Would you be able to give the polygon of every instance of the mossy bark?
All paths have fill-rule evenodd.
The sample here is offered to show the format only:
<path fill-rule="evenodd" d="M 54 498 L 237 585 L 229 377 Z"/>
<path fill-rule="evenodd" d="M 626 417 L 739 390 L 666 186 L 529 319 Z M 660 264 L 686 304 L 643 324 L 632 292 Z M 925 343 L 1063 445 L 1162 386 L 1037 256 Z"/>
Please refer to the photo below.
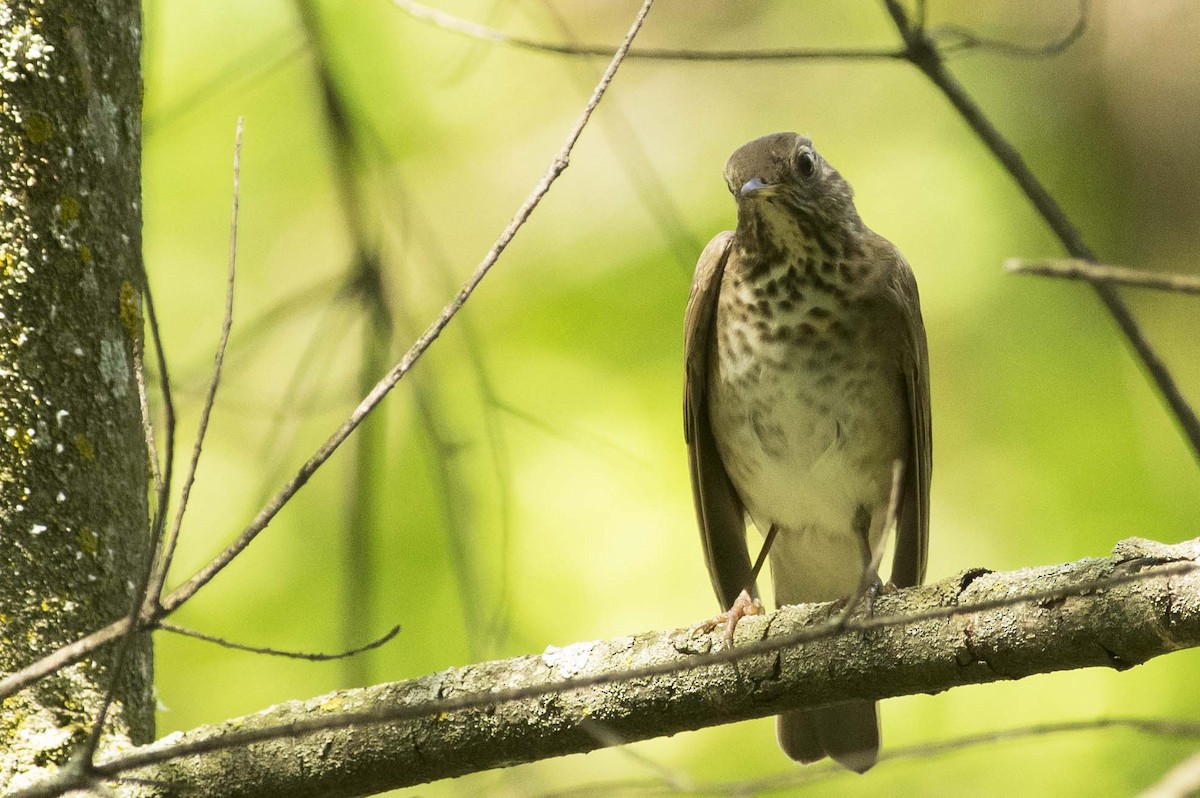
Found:
<path fill-rule="evenodd" d="M 133 365 L 142 330 L 140 307 L 141 264 L 140 131 L 140 8 L 136 0 L 17 0 L 0 5 L 0 352 L 0 672 L 12 672 L 128 612 L 149 552 L 147 459 Z M 0 784 L 16 787 L 63 763 L 86 733 L 112 677 L 113 649 L 62 670 L 0 705 Z M 149 635 L 137 640 L 117 683 L 106 751 L 146 742 L 153 738 L 152 657 Z"/>

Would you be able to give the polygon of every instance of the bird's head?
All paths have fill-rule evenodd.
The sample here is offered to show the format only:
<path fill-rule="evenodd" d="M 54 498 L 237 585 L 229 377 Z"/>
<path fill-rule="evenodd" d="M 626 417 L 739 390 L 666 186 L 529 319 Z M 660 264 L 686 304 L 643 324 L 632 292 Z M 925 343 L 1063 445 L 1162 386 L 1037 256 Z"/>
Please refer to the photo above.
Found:
<path fill-rule="evenodd" d="M 861 224 L 853 203 L 853 190 L 837 171 L 818 154 L 809 138 L 791 132 L 772 134 L 749 142 L 734 152 L 727 162 L 724 173 L 726 182 L 738 205 L 739 226 L 750 223 L 757 227 L 762 223 L 779 232 L 798 227 L 802 232 L 814 228 L 831 231 L 856 229 Z"/>

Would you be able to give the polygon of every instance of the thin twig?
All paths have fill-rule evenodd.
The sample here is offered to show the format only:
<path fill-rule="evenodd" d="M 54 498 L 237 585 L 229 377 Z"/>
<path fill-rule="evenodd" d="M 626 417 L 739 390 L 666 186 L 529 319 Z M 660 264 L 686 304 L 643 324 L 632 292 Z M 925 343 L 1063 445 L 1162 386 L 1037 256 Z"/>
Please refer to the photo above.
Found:
<path fill-rule="evenodd" d="M 158 483 L 157 504 L 154 520 L 153 537 L 156 547 L 161 544 L 161 538 L 169 503 L 169 497 L 172 484 L 175 443 L 176 419 L 172 390 L 163 342 L 148 277 L 143 266 L 143 298 L 150 337 L 154 343 L 163 413 L 163 431 L 164 443 L 163 460 L 160 470 L 162 480 Z M 157 458 L 157 452 L 151 452 L 149 456 Z"/>
<path fill-rule="evenodd" d="M 1006 170 L 1073 257 L 1095 263 L 1097 258 L 1063 210 L 1033 173 L 1014 146 L 1004 137 L 953 75 L 948 71 L 935 43 L 926 32 L 912 25 L 898 0 L 884 0 L 886 7 L 905 43 L 907 59 L 923 72 L 942 92 Z M 1200 421 L 1178 387 L 1172 374 L 1153 348 L 1115 288 L 1105 283 L 1092 283 L 1093 287 L 1131 345 L 1167 403 L 1189 442 L 1195 457 L 1200 461 Z"/>
<path fill-rule="evenodd" d="M 328 661 L 348 658 L 381 647 L 396 637 L 401 630 L 400 625 L 395 625 L 385 634 L 365 644 L 337 653 L 316 653 L 292 651 L 240 643 L 163 621 L 157 627 L 165 631 L 197 639 L 231 649 L 266 655 L 311 661 Z"/>
<path fill-rule="evenodd" d="M 456 295 L 387 375 L 382 378 L 346 420 L 267 504 L 237 538 L 188 580 L 163 599 L 163 607 L 168 613 L 183 604 L 222 570 L 251 543 L 290 499 L 312 476 L 412 368 L 468 300 L 560 175 L 568 166 L 571 152 L 624 59 L 654 0 L 645 0 L 632 25 L 562 147 L 539 182 L 484 258 Z"/>
<path fill-rule="evenodd" d="M 660 167 L 650 155 L 637 129 L 621 108 L 619 97 L 609 101 L 600 124 L 622 171 L 634 189 L 636 195 L 665 238 L 671 254 L 682 272 L 690 278 L 698 251 L 702 250 L 704 244 L 689 226 L 660 172 Z M 565 17 L 547 0 L 543 0 L 541 6 L 565 39 L 573 43 L 575 38 Z M 581 84 L 590 85 L 593 67 L 592 63 L 579 63 L 580 70 L 568 70 Z"/>
<path fill-rule="evenodd" d="M 89 772 L 103 733 L 104 726 L 135 639 L 136 621 L 149 596 L 169 500 L 173 457 L 175 419 L 165 355 L 151 298 L 144 260 L 139 259 L 142 292 L 149 318 L 149 325 L 157 354 L 165 412 L 166 442 L 166 458 L 164 466 L 160 466 L 154 426 L 150 411 L 145 374 L 145 330 L 141 329 L 134 341 L 134 368 L 147 457 L 155 487 L 155 506 L 150 536 L 151 544 L 127 616 L 129 632 L 122 636 L 108 674 L 109 681 L 87 737 L 72 755 L 72 766 Z M 129 296 L 124 301 L 134 302 L 134 297 Z"/>
<path fill-rule="evenodd" d="M 1015 595 L 1007 595 L 968 604 L 941 606 L 905 615 L 853 619 L 841 626 L 829 621 L 800 628 L 793 633 L 719 649 L 672 662 L 607 672 L 516 688 L 496 689 L 445 697 L 420 704 L 381 707 L 335 715 L 312 715 L 269 727 L 234 730 L 220 736 L 178 743 L 169 749 L 131 751 L 95 766 L 95 773 L 109 777 L 141 767 L 213 751 L 242 747 L 266 740 L 301 736 L 323 730 L 413 719 L 487 707 L 501 703 L 540 697 L 608 684 L 672 675 L 737 662 L 823 639 L 877 629 L 948 619 L 1023 604 L 1056 602 L 1069 597 L 1104 591 L 1150 578 L 1170 577 L 1195 572 L 1199 566 L 1193 561 L 1174 561 L 1157 567 L 1094 580 L 1062 588 Z"/>
<path fill-rule="evenodd" d="M 187 601 L 222 570 L 255 539 L 289 500 L 314 474 L 410 370 L 462 308 L 569 163 L 570 154 L 628 52 L 654 1 L 645 0 L 621 45 L 617 50 L 562 147 L 539 182 L 484 258 L 458 292 L 403 357 L 360 403 L 347 419 L 263 508 L 237 538 L 198 572 L 163 599 L 160 605 L 161 618 L 167 616 Z M 133 626 L 126 617 L 55 651 L 46 657 L 0 679 L 0 699 L 109 643 Z"/>
<path fill-rule="evenodd" d="M 1079 0 L 1077 17 L 1068 32 L 1058 39 L 1043 45 L 1031 45 L 986 37 L 964 27 L 953 25 L 939 26 L 931 33 L 938 43 L 939 50 L 944 56 L 965 50 L 984 50 L 991 51 L 1013 58 L 1043 58 L 1058 55 L 1065 51 L 1083 36 L 1086 30 L 1089 16 L 1089 0 Z M 919 17 L 916 27 L 921 30 L 925 27 L 923 19 Z M 948 35 L 956 38 L 955 42 L 946 42 Z"/>
<path fill-rule="evenodd" d="M 125 635 L 135 624 L 129 617 L 125 616 L 69 644 L 60 647 L 51 653 L 31 664 L 0 679 L 0 699 L 5 698 L 79 660 Z"/>
<path fill-rule="evenodd" d="M 680 49 L 648 48 L 628 51 L 627 58 L 668 61 L 723 61 L 752 62 L 831 59 L 902 59 L 907 56 L 904 50 L 844 48 L 827 49 L 805 48 L 749 50 L 703 51 Z M 412 0 L 391 0 L 395 6 L 417 20 L 445 30 L 476 39 L 534 51 L 572 56 L 609 56 L 613 47 L 545 42 L 515 35 L 461 18 Z"/>
<path fill-rule="evenodd" d="M 202 406 L 192 456 L 185 474 L 178 505 L 148 596 L 155 604 L 154 610 L 158 610 L 162 589 L 172 563 L 185 513 L 201 455 L 204 440 L 221 378 L 225 353 L 232 327 L 236 276 L 237 242 L 240 189 L 240 162 L 244 121 L 240 116 L 236 126 L 233 161 L 233 183 L 225 307 L 223 322 L 208 390 Z"/>
<path fill-rule="evenodd" d="M 1075 259 L 1049 259 L 1029 260 L 1010 258 L 1004 262 L 1005 271 L 1058 278 L 1083 280 L 1087 282 L 1117 284 L 1130 287 L 1147 288 L 1186 294 L 1200 294 L 1200 276 L 1172 273 L 1154 272 Z"/>
<path fill-rule="evenodd" d="M 156 507 L 154 512 L 162 514 L 163 510 L 157 503 L 164 492 L 164 483 L 161 469 L 154 425 L 149 403 L 145 369 L 144 329 L 142 334 L 133 340 L 133 356 L 135 383 L 137 389 L 144 439 L 151 476 L 155 491 Z"/>

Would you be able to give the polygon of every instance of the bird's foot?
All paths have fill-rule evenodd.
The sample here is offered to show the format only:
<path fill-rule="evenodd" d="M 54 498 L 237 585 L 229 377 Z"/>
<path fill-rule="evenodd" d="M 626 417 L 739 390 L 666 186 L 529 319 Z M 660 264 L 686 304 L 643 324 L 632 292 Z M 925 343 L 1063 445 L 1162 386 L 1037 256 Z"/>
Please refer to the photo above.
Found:
<path fill-rule="evenodd" d="M 693 627 L 693 631 L 705 634 L 720 626 L 725 625 L 724 640 L 727 647 L 732 645 L 736 626 L 743 617 L 761 614 L 765 611 L 760 600 L 751 596 L 747 590 L 742 590 L 730 609 Z"/>
<path fill-rule="evenodd" d="M 865 608 L 865 615 L 869 618 L 874 616 L 875 606 L 875 602 L 880 595 L 885 595 L 896 590 L 895 586 L 888 583 L 891 587 L 891 590 L 876 576 L 869 584 L 864 592 L 863 601 Z"/>
<path fill-rule="evenodd" d="M 831 622 L 837 629 L 844 629 L 853 613 L 862 605 L 867 618 L 873 617 L 874 613 L 875 602 L 879 595 L 886 595 L 896 590 L 895 586 L 890 583 L 884 585 L 876 575 L 864 579 L 855 594 L 839 600 L 834 604 L 835 612 Z"/>

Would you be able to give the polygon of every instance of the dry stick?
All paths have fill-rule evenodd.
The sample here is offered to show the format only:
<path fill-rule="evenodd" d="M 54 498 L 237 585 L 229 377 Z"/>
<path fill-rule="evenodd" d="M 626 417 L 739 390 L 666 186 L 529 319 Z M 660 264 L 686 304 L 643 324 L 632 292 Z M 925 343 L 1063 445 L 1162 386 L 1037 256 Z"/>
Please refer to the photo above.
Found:
<path fill-rule="evenodd" d="M 911 25 L 898 0 L 883 0 L 906 45 L 906 58 L 924 73 L 942 92 L 1007 171 L 1073 257 L 1092 262 L 1098 260 L 1062 209 L 1034 175 L 1012 144 L 1001 134 L 957 80 L 945 67 L 943 58 L 925 31 Z M 1200 460 L 1200 421 L 1180 391 L 1170 371 L 1154 350 L 1116 290 L 1106 283 L 1092 283 L 1102 302 L 1115 320 L 1159 389 L 1191 445 L 1195 457 Z"/>
<path fill-rule="evenodd" d="M 158 601 L 170 563 L 189 489 L 193 479 L 216 383 L 219 378 L 220 365 L 231 322 L 234 263 L 236 247 L 236 229 L 239 165 L 242 122 L 239 118 L 235 142 L 234 173 L 234 204 L 225 323 L 218 352 L 216 369 L 208 400 L 205 404 L 195 449 L 185 484 L 180 507 L 164 554 L 162 537 L 173 473 L 175 416 L 164 349 L 157 318 L 147 279 L 144 289 L 149 325 L 155 345 L 164 404 L 166 449 L 161 481 L 157 484 L 157 505 L 152 538 L 154 545 L 144 577 L 135 594 L 137 601 L 129 615 L 64 647 L 23 669 L 0 680 L 0 695 L 6 696 L 117 639 L 130 640 L 137 630 L 154 625 L 135 622 L 139 614 L 158 615 Z M 107 695 L 83 749 L 88 760 L 94 752 L 111 699 L 111 691 Z M 115 672 L 122 670 L 128 645 L 123 645 L 116 659 Z"/>
<path fill-rule="evenodd" d="M 149 404 L 148 391 L 145 371 L 144 348 L 144 334 L 135 338 L 133 345 L 133 360 L 135 380 L 138 396 L 145 445 L 147 449 L 151 478 L 155 488 L 156 514 L 162 514 L 162 507 L 156 504 L 165 491 L 153 421 Z"/>
<path fill-rule="evenodd" d="M 168 570 L 200 454 L 201 446 L 220 376 L 221 364 L 232 321 L 232 306 L 236 251 L 236 232 L 242 128 L 242 121 L 239 117 L 235 139 L 233 216 L 225 319 L 210 391 L 203 409 L 193 457 L 186 475 L 181 500 L 167 544 L 166 554 L 156 568 L 156 556 L 159 552 L 160 539 L 156 533 L 152 538 L 153 544 L 128 617 L 128 633 L 122 638 L 112 665 L 111 681 L 86 739 L 73 756 L 76 766 L 88 769 L 98 747 L 106 719 L 114 697 L 118 679 L 125 667 L 132 644 L 138 629 L 135 621 L 142 612 L 152 616 Z M 157 485 L 157 496 L 163 502 L 166 498 L 166 485 L 160 481 Z M 157 507 L 157 519 L 165 518 L 166 503 Z M 147 437 L 153 453 L 153 432 Z M 155 532 L 161 531 L 161 520 L 158 520 Z M 144 390 L 139 386 L 139 394 L 144 397 Z"/>
<path fill-rule="evenodd" d="M 1068 279 L 1079 279 L 1095 283 L 1107 283 L 1139 288 L 1146 288 L 1188 294 L 1200 294 L 1200 276 L 1174 273 L 1162 273 L 1073 259 L 1047 259 L 1029 260 L 1010 258 L 1004 262 L 1004 268 L 1009 272 Z"/>
<path fill-rule="evenodd" d="M 153 537 L 156 547 L 160 543 L 172 485 L 176 419 L 169 373 L 160 329 L 148 278 L 143 264 L 142 275 L 143 283 L 142 287 L 150 336 L 154 343 L 160 390 L 163 407 L 164 448 L 162 465 L 160 469 L 162 477 L 158 485 L 157 502 Z M 158 454 L 155 450 L 149 455 L 157 460 Z"/>
<path fill-rule="evenodd" d="M 162 617 L 169 614 L 187 601 L 248 546 L 290 499 L 313 475 L 410 370 L 465 304 L 557 179 L 568 166 L 570 154 L 628 52 L 654 1 L 645 0 L 622 43 L 617 50 L 562 147 L 545 174 L 464 285 L 404 356 L 358 405 L 348 418 L 264 507 L 238 537 L 204 567 L 162 600 L 160 607 Z M 123 633 L 131 625 L 128 618 L 123 618 L 0 680 L 0 699 L 80 658 Z"/>
<path fill-rule="evenodd" d="M 120 619 L 86 636 L 59 648 L 36 662 L 0 679 L 0 700 L 84 657 L 125 634 L 133 625 L 129 617 L 123 615 Z"/>
<path fill-rule="evenodd" d="M 222 570 L 262 531 L 291 497 L 333 453 L 410 370 L 463 306 L 494 265 L 553 184 L 569 164 L 569 156 L 609 85 L 654 1 L 645 0 L 621 46 L 617 51 L 576 123 L 569 133 L 566 141 L 542 178 L 481 262 L 456 295 L 411 347 L 398 364 L 379 381 L 348 418 L 259 513 L 239 537 L 192 577 L 164 599 L 162 607 L 169 612 L 183 604 Z"/>
<path fill-rule="evenodd" d="M 808 48 L 778 48 L 747 50 L 696 50 L 672 48 L 648 48 L 632 50 L 628 58 L 649 60 L 703 62 L 769 62 L 828 59 L 892 59 L 907 60 L 910 54 L 903 49 L 839 48 L 830 49 Z M 480 41 L 489 42 L 539 52 L 571 56 L 608 56 L 611 47 L 542 41 L 516 35 L 485 25 L 461 18 L 412 0 L 391 0 L 394 5 L 418 21 Z M 939 30 L 957 37 L 957 42 L 943 46 L 945 54 L 977 49 L 988 49 L 1012 57 L 1038 58 L 1056 55 L 1064 51 L 1081 36 L 1086 28 L 1088 0 L 1080 0 L 1080 12 L 1072 28 L 1061 38 L 1044 45 L 1031 46 L 989 38 L 956 26 L 944 26 Z M 917 28 L 924 28 L 925 2 L 917 2 Z"/>
<path fill-rule="evenodd" d="M 396 637 L 401 629 L 399 625 L 394 626 L 385 634 L 365 644 L 337 653 L 317 653 L 293 651 L 245 644 L 201 632 L 167 622 L 160 622 L 157 627 L 161 630 L 204 641 L 226 648 L 259 654 L 311 661 L 328 661 L 348 658 L 380 647 Z"/>
<path fill-rule="evenodd" d="M 185 474 L 178 507 L 167 538 L 161 560 L 147 595 L 148 602 L 155 602 L 151 609 L 157 614 L 162 590 L 173 560 L 184 516 L 202 452 L 202 448 L 221 378 L 225 353 L 232 328 L 236 273 L 237 242 L 240 189 L 240 161 L 244 120 L 239 116 L 236 127 L 233 164 L 233 184 L 225 308 L 222 326 L 207 394 L 203 403 L 191 459 Z"/>
<path fill-rule="evenodd" d="M 829 621 L 800 629 L 792 633 L 693 656 L 683 660 L 516 688 L 500 689 L 441 698 L 419 705 L 392 707 L 333 715 L 310 716 L 277 726 L 235 730 L 217 737 L 179 743 L 168 749 L 136 750 L 96 765 L 92 772 L 110 778 L 126 771 L 199 754 L 247 746 L 259 742 L 286 737 L 298 737 L 318 731 L 404 720 L 482 708 L 506 702 L 532 698 L 602 685 L 677 674 L 746 660 L 803 644 L 846 634 L 860 634 L 868 630 L 940 620 L 1018 605 L 1060 601 L 1065 598 L 1101 591 L 1151 578 L 1168 577 L 1192 573 L 1200 567 L 1193 561 L 1171 561 L 1153 568 L 1094 580 L 1068 587 L 1000 597 L 962 605 L 936 607 L 900 616 L 879 616 L 850 620 L 842 626 Z"/>
<path fill-rule="evenodd" d="M 635 126 L 615 101 L 610 101 L 601 127 L 605 132 L 619 166 L 634 189 L 637 197 L 665 237 L 670 252 L 684 274 L 690 277 L 695 265 L 696 253 L 702 251 L 704 244 L 684 220 L 684 216 L 668 188 L 666 180 L 659 172 L 659 166 L 650 155 Z M 543 0 L 541 5 L 566 40 L 574 42 L 574 37 L 565 17 L 547 0 Z M 590 84 L 592 64 L 580 64 L 581 71 L 568 70 L 585 85 Z"/>
<path fill-rule="evenodd" d="M 648 48 L 628 51 L 627 58 L 675 61 L 775 61 L 821 59 L 906 59 L 906 50 L 859 49 L 855 48 L 825 49 L 802 48 L 794 49 L 772 49 L 741 51 L 699 51 L 679 49 Z M 454 16 L 412 0 L 392 0 L 393 5 L 418 20 L 442 29 L 477 39 L 540 52 L 574 56 L 608 56 L 612 47 L 549 43 L 514 35 Z"/>
<path fill-rule="evenodd" d="M 1077 17 L 1070 30 L 1060 38 L 1043 45 L 1028 45 L 991 38 L 980 35 L 966 28 L 954 25 L 938 26 L 936 33 L 939 43 L 940 52 L 944 55 L 968 49 L 986 49 L 1011 57 L 1037 58 L 1053 56 L 1062 53 L 1081 38 L 1087 27 L 1089 7 L 1089 0 L 1079 0 Z M 925 28 L 923 9 L 924 3 L 918 5 L 918 15 L 915 27 L 919 30 Z M 953 44 L 944 43 L 944 38 L 947 33 L 958 37 L 958 41 Z"/>
<path fill-rule="evenodd" d="M 100 741 L 107 716 L 114 698 L 120 676 L 124 670 L 134 635 L 130 633 L 122 639 L 109 673 L 110 681 L 84 743 L 75 750 L 67 767 L 78 769 L 82 774 L 89 770 Z M 144 369 L 144 338 L 138 337 L 134 342 L 134 370 L 145 443 L 155 488 L 156 503 L 155 518 L 161 520 L 166 510 L 163 500 L 166 494 L 165 486 L 159 466 L 153 423 L 150 413 Z M 152 548 L 128 614 L 132 626 L 146 600 L 147 590 L 153 572 L 155 551 Z M 155 532 L 161 529 L 161 523 L 155 520 Z M 157 547 L 158 538 L 155 534 L 151 539 Z"/>

